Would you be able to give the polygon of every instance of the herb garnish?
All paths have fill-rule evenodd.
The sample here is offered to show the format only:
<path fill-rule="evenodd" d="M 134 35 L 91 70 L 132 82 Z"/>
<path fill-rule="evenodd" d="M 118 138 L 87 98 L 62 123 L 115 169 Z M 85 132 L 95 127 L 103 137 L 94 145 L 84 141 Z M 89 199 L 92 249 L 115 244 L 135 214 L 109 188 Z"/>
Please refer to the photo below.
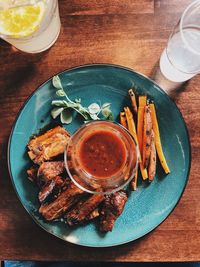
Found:
<path fill-rule="evenodd" d="M 111 109 L 110 110 L 111 103 L 105 103 L 100 107 L 98 103 L 93 103 L 91 104 L 87 107 L 82 106 L 80 98 L 73 101 L 69 98 L 67 94 L 64 90 L 60 80 L 59 76 L 54 76 L 52 80 L 53 85 L 57 91 L 56 90 L 56 95 L 60 97 L 64 97 L 66 99 L 64 100 L 53 100 L 51 104 L 55 107 L 51 110 L 51 114 L 54 119 L 60 116 L 60 119 L 63 124 L 70 124 L 72 121 L 72 110 L 74 110 L 78 113 L 83 117 L 85 122 L 87 122 L 93 120 L 101 120 L 99 119 L 113 120 L 113 115 Z"/>

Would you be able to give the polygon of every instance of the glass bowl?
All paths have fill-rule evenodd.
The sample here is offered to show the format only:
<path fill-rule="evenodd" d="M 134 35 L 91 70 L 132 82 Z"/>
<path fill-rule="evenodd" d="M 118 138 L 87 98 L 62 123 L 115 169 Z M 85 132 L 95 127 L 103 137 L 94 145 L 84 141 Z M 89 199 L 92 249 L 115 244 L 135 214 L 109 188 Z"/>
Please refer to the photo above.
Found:
<path fill-rule="evenodd" d="M 71 179 L 78 187 L 87 192 L 94 194 L 108 194 L 113 193 L 119 190 L 124 188 L 133 178 L 136 173 L 138 163 L 139 153 L 138 147 L 136 142 L 127 129 L 120 125 L 120 124 L 108 121 L 93 121 L 85 124 L 76 131 L 71 137 L 66 148 L 64 156 L 64 160 L 66 169 L 68 174 Z M 102 176 L 92 173 L 87 169 L 83 163 L 85 159 L 81 152 L 83 146 L 90 136 L 98 135 L 98 133 L 103 133 L 114 137 L 112 143 L 114 143 L 114 139 L 118 139 L 119 143 L 121 143 L 123 147 L 124 151 L 123 159 L 119 153 L 114 153 L 117 155 L 112 155 L 112 157 L 116 157 L 116 161 L 121 161 L 121 164 L 118 170 L 112 174 L 107 176 Z M 95 159 L 99 161 L 101 157 L 98 158 L 96 152 L 98 150 L 94 150 L 93 154 Z M 93 156 L 91 159 L 91 165 L 88 167 L 92 167 L 94 163 Z M 109 143 L 108 146 L 109 149 Z"/>

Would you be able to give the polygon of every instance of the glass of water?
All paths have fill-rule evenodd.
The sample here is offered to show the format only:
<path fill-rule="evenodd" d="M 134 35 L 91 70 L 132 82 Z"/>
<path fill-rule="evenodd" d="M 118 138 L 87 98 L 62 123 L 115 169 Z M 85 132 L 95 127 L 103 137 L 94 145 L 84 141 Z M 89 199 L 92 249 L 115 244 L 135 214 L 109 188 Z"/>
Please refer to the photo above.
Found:
<path fill-rule="evenodd" d="M 5 2 L 0 1 L 0 7 L 3 9 L 0 9 L 0 37 L 20 50 L 25 52 L 32 53 L 38 53 L 46 50 L 52 46 L 58 38 L 60 31 L 61 26 L 58 5 L 58 0 L 37 0 L 17 1 L 11 1 L 10 2 L 15 4 L 10 7 L 9 5 L 7 9 L 6 3 L 9 1 Z M 5 9 L 4 7 L 1 3 L 5 3 Z M 29 20 L 32 19 L 32 22 Z"/>
<path fill-rule="evenodd" d="M 175 82 L 183 82 L 191 78 L 200 72 L 200 0 L 198 0 L 193 2 L 186 8 L 181 17 L 180 20 L 174 29 L 169 39 L 167 46 L 164 50 L 161 56 L 160 61 L 160 69 L 163 75 L 169 80 Z"/>

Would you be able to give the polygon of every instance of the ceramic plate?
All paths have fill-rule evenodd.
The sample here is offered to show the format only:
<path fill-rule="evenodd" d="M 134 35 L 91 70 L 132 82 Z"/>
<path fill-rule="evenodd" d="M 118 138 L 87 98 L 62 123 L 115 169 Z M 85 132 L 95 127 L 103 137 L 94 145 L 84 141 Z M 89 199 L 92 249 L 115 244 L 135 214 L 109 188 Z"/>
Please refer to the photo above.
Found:
<path fill-rule="evenodd" d="M 30 165 L 30 161 L 27 155 L 26 146 L 31 135 L 35 133 L 46 125 L 51 122 L 50 112 L 52 99 L 56 97 L 55 90 L 52 86 L 51 79 L 42 84 L 29 98 L 24 105 L 17 118 L 11 133 L 8 151 L 8 161 L 10 173 L 15 189 L 23 205 L 27 211 L 38 224 L 48 232 L 66 241 L 85 246 L 98 247 L 114 246 L 138 239 L 151 231 L 161 223 L 170 213 L 175 207 L 183 192 L 187 182 L 190 168 L 190 146 L 187 129 L 181 114 L 175 104 L 161 88 L 148 78 L 129 69 L 113 65 L 87 65 L 65 71 L 59 74 L 61 80 L 69 95 L 72 99 L 81 98 L 84 106 L 88 106 L 91 103 L 99 101 L 102 103 L 111 102 L 115 120 L 118 120 L 119 113 L 125 105 L 130 105 L 130 101 L 127 95 L 127 90 L 132 87 L 136 88 L 137 95 L 146 95 L 155 102 L 159 124 L 162 143 L 165 155 L 171 170 L 170 175 L 165 175 L 159 164 L 157 167 L 157 173 L 154 181 L 150 184 L 143 182 L 139 179 L 137 191 L 131 193 L 122 215 L 118 219 L 115 224 L 113 231 L 106 234 L 100 234 L 95 223 L 92 222 L 86 225 L 74 228 L 68 228 L 64 223 L 58 222 L 47 223 L 41 217 L 38 212 L 39 204 L 37 197 L 37 188 L 27 179 L 26 170 Z M 77 117 L 71 125 L 65 127 L 72 134 L 83 122 Z"/>

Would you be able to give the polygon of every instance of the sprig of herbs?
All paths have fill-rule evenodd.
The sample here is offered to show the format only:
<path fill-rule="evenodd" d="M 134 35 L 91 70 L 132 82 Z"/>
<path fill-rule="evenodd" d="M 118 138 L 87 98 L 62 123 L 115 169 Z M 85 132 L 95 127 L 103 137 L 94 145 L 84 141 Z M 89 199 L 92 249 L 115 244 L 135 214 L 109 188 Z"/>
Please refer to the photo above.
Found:
<path fill-rule="evenodd" d="M 87 122 L 93 120 L 98 120 L 102 119 L 109 120 L 113 120 L 113 115 L 111 109 L 110 110 L 111 103 L 105 103 L 100 107 L 98 103 L 93 103 L 91 104 L 87 107 L 82 106 L 80 98 L 73 101 L 69 98 L 67 94 L 64 90 L 61 82 L 59 76 L 54 76 L 52 80 L 53 85 L 56 90 L 56 94 L 57 96 L 65 98 L 65 100 L 60 100 L 60 99 L 52 101 L 52 105 L 55 107 L 51 110 L 51 114 L 54 119 L 60 116 L 60 119 L 63 124 L 70 124 L 72 121 L 72 110 L 74 110 L 78 113 L 83 117 L 85 122 Z"/>

